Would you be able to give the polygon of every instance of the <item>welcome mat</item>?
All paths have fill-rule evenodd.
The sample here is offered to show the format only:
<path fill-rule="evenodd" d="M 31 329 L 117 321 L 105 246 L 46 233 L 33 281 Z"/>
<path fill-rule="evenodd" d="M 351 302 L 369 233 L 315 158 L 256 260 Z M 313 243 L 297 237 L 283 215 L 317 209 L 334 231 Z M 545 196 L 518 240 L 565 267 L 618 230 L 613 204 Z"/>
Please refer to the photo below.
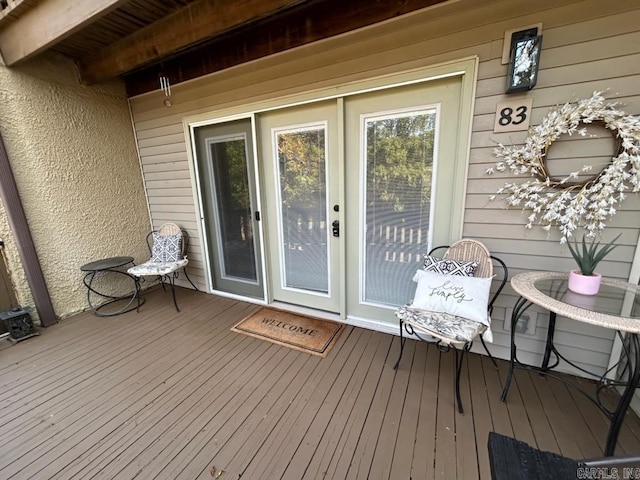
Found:
<path fill-rule="evenodd" d="M 267 307 L 263 307 L 231 328 L 232 331 L 268 341 L 276 344 L 285 346 L 314 355 L 325 357 L 336 342 L 342 330 L 343 325 L 335 322 L 299 315 Z"/>

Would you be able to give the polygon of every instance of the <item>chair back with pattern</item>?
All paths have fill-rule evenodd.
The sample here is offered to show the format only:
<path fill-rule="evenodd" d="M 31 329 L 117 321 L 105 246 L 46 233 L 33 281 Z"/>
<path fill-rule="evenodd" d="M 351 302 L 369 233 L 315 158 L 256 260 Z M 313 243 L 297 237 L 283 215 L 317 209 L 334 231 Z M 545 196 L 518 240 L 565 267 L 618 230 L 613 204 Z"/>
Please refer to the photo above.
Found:
<path fill-rule="evenodd" d="M 478 266 L 475 271 L 474 276 L 486 278 L 493 276 L 493 264 L 490 253 L 486 246 L 477 240 L 469 239 L 461 239 L 450 245 L 444 254 L 443 258 L 454 260 L 467 261 L 474 261 L 478 262 Z"/>

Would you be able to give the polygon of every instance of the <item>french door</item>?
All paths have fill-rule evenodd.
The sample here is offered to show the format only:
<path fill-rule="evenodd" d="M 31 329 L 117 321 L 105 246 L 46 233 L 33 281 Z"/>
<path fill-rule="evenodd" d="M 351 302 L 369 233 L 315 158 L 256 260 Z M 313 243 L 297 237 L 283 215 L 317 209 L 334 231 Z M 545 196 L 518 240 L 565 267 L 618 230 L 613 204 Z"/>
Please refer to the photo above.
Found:
<path fill-rule="evenodd" d="M 202 202 L 205 219 L 203 229 L 205 234 L 213 290 L 262 299 L 265 295 L 261 261 L 262 251 L 257 203 L 252 120 L 248 118 L 235 121 L 199 127 L 194 130 L 194 136 Z"/>
<path fill-rule="evenodd" d="M 422 262 L 422 257 L 432 246 L 446 244 L 451 240 L 450 234 L 461 217 L 453 210 L 456 172 L 461 166 L 456 154 L 459 124 L 460 80 L 456 77 L 353 96 L 345 100 L 345 184 L 360 187 L 347 189 L 346 198 L 346 241 L 347 304 L 346 309 L 349 316 L 395 323 L 394 311 L 399 306 L 411 301 L 415 287 L 411 279 Z"/>
<path fill-rule="evenodd" d="M 266 202 L 269 276 L 273 300 L 335 312 L 339 312 L 341 293 L 340 225 L 337 115 L 336 105 L 333 101 L 268 113 L 260 115 L 258 121 Z"/>
<path fill-rule="evenodd" d="M 455 240 L 461 231 L 467 160 L 460 145 L 462 79 L 453 77 L 391 88 L 258 113 L 250 119 L 196 128 L 195 133 L 209 255 L 215 289 L 258 298 L 337 313 L 344 317 L 395 324 L 394 309 L 410 300 L 415 289 L 411 280 L 429 248 Z M 261 192 L 262 212 L 256 206 L 258 185 Z M 257 153 L 253 151 L 253 128 Z M 266 238 L 260 238 L 260 224 Z"/>

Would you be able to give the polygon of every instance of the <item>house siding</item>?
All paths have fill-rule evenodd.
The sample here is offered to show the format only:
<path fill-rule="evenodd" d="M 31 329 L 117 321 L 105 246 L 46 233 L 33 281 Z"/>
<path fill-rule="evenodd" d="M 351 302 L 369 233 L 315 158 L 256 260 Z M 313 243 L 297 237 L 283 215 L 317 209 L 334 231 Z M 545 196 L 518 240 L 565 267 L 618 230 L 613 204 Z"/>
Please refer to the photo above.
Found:
<path fill-rule="evenodd" d="M 113 256 L 132 255 L 139 261 L 149 256 L 144 239 L 150 228 L 149 216 L 124 85 L 121 80 L 98 86 L 81 86 L 74 63 L 58 54 L 45 54 L 11 69 L 0 65 L 0 128 L 56 316 L 65 317 L 87 308 L 86 290 L 80 266 L 90 261 Z M 0 233 L 7 243 L 8 266 L 21 305 L 33 305 L 14 239 L 6 223 L 6 217 L 0 208 Z M 132 282 L 115 287 L 132 290 Z"/>
<path fill-rule="evenodd" d="M 499 143 L 518 144 L 525 140 L 527 132 L 493 133 L 494 115 L 498 103 L 516 98 L 533 98 L 532 125 L 537 125 L 553 106 L 588 96 L 598 89 L 607 97 L 619 100 L 629 114 L 640 114 L 640 7 L 636 1 L 602 2 L 598 0 L 572 1 L 481 1 L 461 0 L 406 16 L 171 87 L 173 107 L 163 108 L 161 91 L 130 99 L 153 223 L 155 227 L 166 220 L 179 221 L 192 236 L 191 257 L 193 278 L 204 287 L 204 274 L 193 187 L 182 119 L 238 106 L 309 92 L 360 80 L 473 56 L 479 59 L 463 235 L 484 241 L 493 253 L 506 261 L 511 275 L 528 270 L 569 270 L 574 266 L 566 246 L 560 245 L 558 232 L 547 233 L 538 228 L 524 230 L 527 214 L 517 209 L 506 210 L 502 201 L 489 202 L 489 196 L 511 178 L 504 174 L 489 176 L 484 171 L 496 162 L 492 151 Z M 505 96 L 507 66 L 501 63 L 504 31 L 542 22 L 544 40 L 538 84 L 531 92 Z M 582 367 L 603 371 L 609 361 L 614 333 L 561 318 L 557 326 L 557 342 L 566 349 L 567 357 Z M 607 227 L 607 236 L 620 233 L 619 247 L 599 267 L 604 275 L 628 280 L 640 230 L 640 198 L 631 194 Z M 493 317 L 494 344 L 491 351 L 501 357 L 508 358 L 509 331 L 507 325 L 516 296 L 509 287 L 500 298 Z M 527 334 L 517 334 L 523 361 L 540 361 L 549 315 L 533 309 L 529 312 L 535 327 Z"/>

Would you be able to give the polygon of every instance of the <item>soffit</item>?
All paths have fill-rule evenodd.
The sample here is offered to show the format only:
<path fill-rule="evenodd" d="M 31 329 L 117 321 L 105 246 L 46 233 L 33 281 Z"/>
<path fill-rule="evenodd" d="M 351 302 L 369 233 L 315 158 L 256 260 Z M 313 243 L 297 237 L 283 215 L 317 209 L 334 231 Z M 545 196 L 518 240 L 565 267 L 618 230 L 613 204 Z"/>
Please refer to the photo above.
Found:
<path fill-rule="evenodd" d="M 193 78 L 315 41 L 438 4 L 457 2 L 443 0 L 285 0 L 2 0 L 0 4 L 0 48 L 6 65 L 10 67 L 46 51 L 54 51 L 69 57 L 77 63 L 82 81 L 88 84 L 97 83 L 119 76 L 125 78 L 130 95 L 158 89 L 158 68 L 164 68 L 173 83 Z M 211 52 L 226 52 L 223 56 Z"/>

